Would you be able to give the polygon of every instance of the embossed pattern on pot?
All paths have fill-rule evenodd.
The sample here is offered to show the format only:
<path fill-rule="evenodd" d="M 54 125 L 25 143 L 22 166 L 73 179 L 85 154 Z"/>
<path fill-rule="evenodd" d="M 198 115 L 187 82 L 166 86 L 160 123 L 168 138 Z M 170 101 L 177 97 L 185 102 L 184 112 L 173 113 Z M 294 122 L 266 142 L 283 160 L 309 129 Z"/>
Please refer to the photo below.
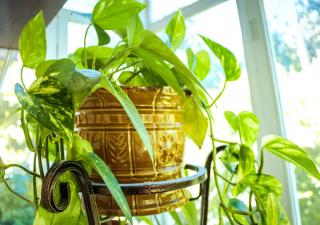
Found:
<path fill-rule="evenodd" d="M 80 135 L 91 142 L 95 151 L 108 165 L 120 183 L 132 183 L 165 180 L 173 179 L 181 177 L 181 170 L 183 166 L 184 140 L 184 133 L 182 127 L 181 99 L 170 87 L 123 87 L 123 89 L 135 105 L 149 134 L 152 144 L 154 152 L 154 166 L 144 146 L 125 112 L 119 102 L 109 93 L 105 90 L 100 89 L 87 98 L 85 102 L 81 107 L 76 117 L 76 125 Z M 134 215 L 157 213 L 180 206 L 187 201 L 189 194 L 183 190 L 160 195 L 133 195 L 127 196 L 128 201 Z M 114 215 L 119 215 L 120 211 L 112 203 L 108 204 L 103 204 L 107 201 L 110 201 L 110 196 L 99 196 L 97 198 L 99 209 L 103 214 Z M 91 179 L 96 182 L 101 182 L 100 178 L 97 174 L 93 174 Z"/>

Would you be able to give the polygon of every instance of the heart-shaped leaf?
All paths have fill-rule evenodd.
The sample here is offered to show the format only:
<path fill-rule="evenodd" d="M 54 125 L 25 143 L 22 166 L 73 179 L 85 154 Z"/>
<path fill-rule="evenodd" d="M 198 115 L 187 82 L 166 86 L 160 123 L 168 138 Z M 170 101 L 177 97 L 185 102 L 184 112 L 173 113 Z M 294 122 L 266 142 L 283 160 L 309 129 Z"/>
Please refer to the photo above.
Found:
<path fill-rule="evenodd" d="M 208 52 L 204 50 L 200 50 L 200 51 L 196 53 L 196 62 L 194 72 L 200 80 L 204 80 L 210 71 L 210 56 Z"/>
<path fill-rule="evenodd" d="M 43 126 L 65 138 L 67 141 L 71 141 L 72 139 L 74 124 L 74 111 L 72 105 L 72 100 L 66 88 L 57 80 L 53 78 L 46 77 L 42 77 L 37 80 L 31 87 L 28 93 L 24 90 L 22 86 L 18 84 L 15 85 L 15 93 L 19 101 L 25 110 L 35 119 Z"/>
<path fill-rule="evenodd" d="M 316 178 L 316 179 L 320 179 L 320 174 L 315 164 L 311 158 L 308 155 L 305 150 L 304 150 L 292 142 L 282 137 L 276 136 L 268 136 L 263 139 L 262 149 L 264 149 L 279 157 L 280 158 L 292 163 L 303 170 L 310 175 Z"/>
<path fill-rule="evenodd" d="M 93 25 L 95 29 L 98 39 L 98 44 L 99 46 L 109 44 L 110 42 L 110 37 L 106 31 L 104 30 L 98 25 L 94 23 Z"/>
<path fill-rule="evenodd" d="M 45 61 L 46 55 L 46 41 L 45 24 L 43 14 L 41 10 L 37 15 L 28 22 L 23 29 L 20 35 L 19 42 L 19 50 L 22 61 L 24 66 L 33 69 L 37 67 L 41 62 Z"/>
<path fill-rule="evenodd" d="M 94 70 L 84 69 L 80 70 L 76 69 L 75 64 L 69 59 L 62 59 L 57 61 L 49 67 L 45 74 L 45 76 L 53 77 L 59 81 L 68 91 L 72 98 L 74 108 L 75 112 L 81 105 L 90 92 L 93 87 L 100 81 L 100 73 Z"/>
<path fill-rule="evenodd" d="M 177 49 L 183 40 L 185 35 L 186 29 L 183 15 L 182 14 L 181 10 L 180 10 L 176 12 L 176 13 L 172 18 L 168 24 L 165 31 L 169 38 L 170 43 L 171 47 L 173 50 Z"/>
<path fill-rule="evenodd" d="M 116 29 L 126 27 L 130 19 L 132 14 L 138 14 L 141 10 L 145 8 L 146 5 L 134 0 L 101 0 L 95 5 L 92 16 L 92 21 L 103 29 L 108 30 Z"/>
<path fill-rule="evenodd" d="M 204 140 L 205 139 L 208 127 L 208 121 L 206 117 L 202 111 L 193 97 L 187 97 L 184 102 L 183 105 L 183 128 L 185 132 L 194 142 L 200 148 L 201 148 Z"/>
<path fill-rule="evenodd" d="M 240 76 L 241 72 L 240 66 L 232 52 L 226 48 L 204 36 L 200 35 L 200 36 L 210 49 L 215 55 L 219 60 L 224 70 L 225 75 L 227 81 L 233 81 L 237 80 Z"/>
<path fill-rule="evenodd" d="M 238 119 L 235 113 L 234 113 L 230 111 L 226 111 L 225 113 L 224 111 L 224 115 L 226 119 L 231 127 L 235 132 L 238 131 Z"/>
<path fill-rule="evenodd" d="M 258 137 L 259 133 L 259 122 L 257 116 L 250 112 L 244 111 L 239 113 L 238 118 L 239 131 L 240 131 L 242 142 L 250 147 L 254 144 Z"/>

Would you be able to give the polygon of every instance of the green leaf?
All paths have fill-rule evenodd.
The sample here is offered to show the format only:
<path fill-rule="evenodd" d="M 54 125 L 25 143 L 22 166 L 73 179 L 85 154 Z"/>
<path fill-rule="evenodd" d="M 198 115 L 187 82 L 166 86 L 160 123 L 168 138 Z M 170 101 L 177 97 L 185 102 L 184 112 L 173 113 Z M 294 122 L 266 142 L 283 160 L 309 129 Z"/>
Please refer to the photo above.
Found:
<path fill-rule="evenodd" d="M 269 193 L 273 193 L 277 196 L 280 197 L 282 194 L 282 186 L 279 180 L 273 176 L 262 174 L 260 176 L 257 174 L 250 174 L 239 182 L 240 183 L 236 186 L 249 186 L 254 193 L 254 194 L 262 197 L 265 198 L 267 197 Z"/>
<path fill-rule="evenodd" d="M 170 211 L 169 213 L 172 218 L 175 222 L 176 225 L 183 225 L 182 221 L 181 221 L 180 217 L 176 211 Z"/>
<path fill-rule="evenodd" d="M 98 39 L 98 44 L 99 46 L 109 44 L 110 42 L 110 37 L 106 31 L 104 30 L 98 25 L 94 23 L 93 24 L 93 25 L 95 29 Z"/>
<path fill-rule="evenodd" d="M 2 160 L 0 156 L 0 182 L 1 184 L 4 180 L 5 174 L 5 164 Z"/>
<path fill-rule="evenodd" d="M 50 66 L 58 60 L 48 60 L 46 61 L 45 61 L 39 64 L 36 68 L 36 69 L 35 73 L 37 78 L 39 78 L 43 76 L 44 76 L 44 75 Z"/>
<path fill-rule="evenodd" d="M 130 19 L 132 14 L 138 14 L 141 10 L 145 8 L 146 5 L 134 0 L 100 0 L 95 6 L 93 11 L 92 20 L 95 24 L 99 25 L 102 29 L 109 30 L 116 29 L 126 27 Z"/>
<path fill-rule="evenodd" d="M 45 24 L 42 11 L 40 11 L 37 15 L 28 22 L 23 29 L 20 35 L 19 42 L 19 49 L 21 58 L 24 66 L 33 69 L 37 67 L 37 65 L 44 61 L 46 57 L 46 43 Z"/>
<path fill-rule="evenodd" d="M 240 200 L 235 198 L 231 198 L 228 203 L 229 203 L 230 208 L 234 209 L 241 212 L 248 212 L 248 208 L 245 204 L 245 203 Z M 243 225 L 250 225 L 248 216 L 244 215 L 240 215 L 234 214 L 233 216 Z"/>
<path fill-rule="evenodd" d="M 112 54 L 114 50 L 115 49 L 103 46 L 90 46 L 86 48 L 87 63 L 89 68 L 92 68 L 92 65 L 94 57 L 96 57 L 95 68 L 96 70 L 100 70 L 102 66 L 106 64 L 108 60 L 110 60 Z M 68 58 L 72 60 L 77 67 L 77 68 L 81 69 L 85 68 L 85 63 L 84 65 L 85 59 L 82 57 L 84 57 L 83 48 L 78 48 L 74 53 L 69 55 Z"/>
<path fill-rule="evenodd" d="M 196 207 L 195 202 L 189 202 L 185 204 L 181 209 L 182 214 L 187 225 L 194 225 L 199 224 L 198 219 L 198 211 Z"/>
<path fill-rule="evenodd" d="M 174 53 L 171 49 L 168 48 L 166 44 L 162 42 L 163 41 L 152 32 L 147 30 L 141 31 L 141 42 L 140 47 L 149 52 L 150 52 L 174 66 L 174 73 L 178 79 L 179 82 L 186 85 L 188 89 L 192 91 L 194 96 L 200 101 L 206 102 L 207 100 L 205 96 L 211 96 L 207 91 L 202 85 L 200 81 L 183 63 Z"/>
<path fill-rule="evenodd" d="M 194 53 L 191 48 L 187 48 L 186 51 L 187 58 L 189 69 L 193 71 L 196 58 L 195 54 Z"/>
<path fill-rule="evenodd" d="M 165 86 L 167 85 L 165 81 L 160 76 L 155 73 L 154 73 L 147 68 L 145 67 L 144 67 L 140 69 L 140 71 L 141 75 L 146 83 L 146 86 L 153 86 L 160 87 Z"/>
<path fill-rule="evenodd" d="M 230 200 L 229 198 L 229 204 L 232 208 L 237 210 L 241 212 L 245 212 L 248 211 L 248 207 L 245 204 L 245 203 L 240 200 L 235 198 L 231 198 Z"/>
<path fill-rule="evenodd" d="M 126 112 L 137 132 L 141 140 L 146 148 L 149 155 L 153 162 L 154 158 L 152 146 L 149 135 L 148 134 L 146 129 L 136 108 L 126 93 L 116 84 L 110 82 L 105 76 L 101 76 L 101 80 L 99 84 L 95 87 L 93 91 L 98 89 L 100 88 L 104 88 L 110 92 L 120 103 Z"/>
<path fill-rule="evenodd" d="M 204 36 L 200 35 L 200 36 L 210 49 L 216 56 L 219 60 L 224 70 L 225 75 L 227 81 L 233 81 L 237 80 L 240 76 L 241 72 L 240 66 L 232 52 L 226 48 Z"/>
<path fill-rule="evenodd" d="M 280 225 L 280 204 L 279 200 L 274 193 L 269 193 L 267 197 L 266 208 L 266 223 L 269 225 Z"/>
<path fill-rule="evenodd" d="M 151 52 L 145 50 L 141 48 L 138 48 L 134 50 L 135 54 L 144 60 L 144 64 L 150 68 L 153 72 L 161 76 L 162 79 L 180 95 L 184 97 L 184 93 L 174 74 L 169 68 L 166 63 L 162 61 L 159 57 Z"/>
<path fill-rule="evenodd" d="M 183 40 L 185 35 L 186 29 L 183 15 L 182 14 L 181 10 L 180 10 L 176 12 L 176 13 L 172 18 L 167 26 L 165 31 L 169 38 L 170 43 L 173 50 L 177 49 Z"/>
<path fill-rule="evenodd" d="M 141 40 L 141 33 L 144 29 L 143 25 L 138 15 L 133 13 L 127 27 L 127 31 L 128 43 L 129 47 L 137 46 L 140 44 Z"/>
<path fill-rule="evenodd" d="M 287 161 L 292 163 L 303 170 L 310 175 L 316 178 L 316 179 L 320 179 L 320 174 L 314 162 L 304 150 L 292 142 L 282 137 L 276 136 L 268 136 L 263 139 L 262 149 L 266 149 L 267 150 L 273 154 Z"/>
<path fill-rule="evenodd" d="M 71 97 L 68 93 L 66 88 L 57 80 L 53 78 L 44 77 L 38 79 L 31 87 L 28 94 L 26 93 L 22 86 L 18 84 L 15 85 L 15 93 L 17 97 L 23 108 L 43 126 L 56 133 L 60 135 L 70 142 L 72 140 L 72 136 L 74 125 L 74 114 Z"/>
<path fill-rule="evenodd" d="M 210 71 L 210 56 L 208 52 L 204 50 L 200 50 L 196 55 L 196 62 L 194 72 L 200 80 L 204 80 Z"/>
<path fill-rule="evenodd" d="M 225 111 L 224 114 L 225 117 L 231 127 L 235 132 L 238 131 L 238 119 L 235 113 L 234 113 L 230 111 Z"/>
<path fill-rule="evenodd" d="M 234 174 L 237 172 L 238 164 L 239 164 L 240 150 L 240 145 L 236 144 L 232 144 L 228 145 L 222 153 L 222 154 L 219 159 L 223 162 L 224 166 L 228 169 L 228 171 Z"/>
<path fill-rule="evenodd" d="M 200 149 L 206 136 L 208 125 L 208 121 L 206 117 L 197 103 L 194 99 L 193 97 L 189 97 L 185 99 L 183 106 L 183 128 L 186 134 L 193 140 L 195 144 L 197 144 Z"/>
<path fill-rule="evenodd" d="M 138 219 L 144 222 L 148 225 L 154 225 L 153 222 L 149 217 L 145 216 L 139 216 Z"/>
<path fill-rule="evenodd" d="M 240 180 L 248 175 L 252 173 L 255 173 L 255 159 L 253 151 L 250 147 L 248 147 L 245 145 L 241 145 L 240 150 L 239 159 L 238 174 L 237 179 Z"/>
<path fill-rule="evenodd" d="M 254 144 L 258 137 L 259 133 L 259 123 L 258 119 L 254 113 L 243 111 L 238 115 L 238 121 L 239 129 L 241 136 L 242 142 L 250 147 Z"/>
<path fill-rule="evenodd" d="M 45 76 L 53 77 L 61 82 L 71 95 L 74 109 L 77 110 L 91 91 L 91 90 L 100 80 L 100 74 L 98 71 L 85 69 L 80 70 L 76 69 L 75 64 L 69 59 L 62 59 L 56 61 L 53 65 L 49 67 L 45 74 Z"/>
<path fill-rule="evenodd" d="M 125 216 L 131 223 L 132 225 L 132 217 L 131 212 L 125 197 L 116 178 L 115 177 L 112 172 L 102 159 L 94 153 L 90 152 L 92 153 L 88 153 L 87 157 L 92 166 L 99 174 L 107 186 L 111 194 L 118 205 L 120 209 L 121 209 Z"/>
<path fill-rule="evenodd" d="M 74 134 L 73 136 L 73 140 L 72 147 L 69 149 L 67 149 L 67 160 L 71 160 L 80 162 L 85 168 L 87 170 L 88 174 L 91 174 L 91 167 L 90 163 L 86 160 L 87 158 L 87 154 L 91 152 L 93 152 L 93 148 L 90 142 L 82 138 L 77 134 Z"/>
<path fill-rule="evenodd" d="M 122 72 L 118 79 L 118 80 L 122 85 L 133 86 L 147 86 L 146 82 L 140 75 L 129 71 L 124 71 L 126 72 Z"/>

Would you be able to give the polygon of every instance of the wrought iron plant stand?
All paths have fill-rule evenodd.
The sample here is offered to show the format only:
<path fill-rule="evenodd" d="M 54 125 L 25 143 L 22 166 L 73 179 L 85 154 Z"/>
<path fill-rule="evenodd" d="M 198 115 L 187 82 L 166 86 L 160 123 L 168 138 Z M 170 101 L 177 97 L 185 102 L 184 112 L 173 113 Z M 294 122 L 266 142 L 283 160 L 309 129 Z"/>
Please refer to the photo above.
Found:
<path fill-rule="evenodd" d="M 64 172 L 68 171 L 72 172 L 78 183 L 82 197 L 85 211 L 89 225 L 100 225 L 102 221 L 97 209 L 97 207 L 94 195 L 96 194 L 105 195 L 109 194 L 108 188 L 104 184 L 100 183 L 91 182 L 86 171 L 79 163 L 72 161 L 63 161 L 53 166 L 48 172 L 44 179 L 42 188 L 41 199 L 42 205 L 49 211 L 58 213 L 64 211 L 68 206 L 70 199 L 70 191 L 67 183 L 59 183 L 59 178 Z M 200 185 L 198 197 L 190 198 L 190 202 L 201 198 L 201 206 L 200 225 L 206 225 L 207 221 L 209 194 L 210 182 L 210 176 L 212 161 L 212 152 L 207 158 L 205 167 L 197 166 L 189 164 L 185 165 L 185 169 L 195 171 L 196 173 L 189 176 L 165 181 L 150 182 L 144 183 L 140 183 L 120 184 L 121 188 L 125 195 L 153 194 L 182 189 L 195 185 Z M 54 192 L 58 184 L 60 185 L 61 199 L 57 204 L 54 200 Z M 217 152 L 224 150 L 225 146 L 217 147 Z"/>

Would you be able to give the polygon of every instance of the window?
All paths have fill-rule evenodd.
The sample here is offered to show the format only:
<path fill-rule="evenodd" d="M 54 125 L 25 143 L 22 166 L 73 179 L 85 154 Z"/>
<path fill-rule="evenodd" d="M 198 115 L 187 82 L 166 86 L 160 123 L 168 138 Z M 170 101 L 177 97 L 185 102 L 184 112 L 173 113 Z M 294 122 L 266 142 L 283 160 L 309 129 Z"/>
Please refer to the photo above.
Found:
<path fill-rule="evenodd" d="M 320 161 L 320 97 L 319 87 L 320 85 L 320 78 L 319 74 L 320 68 L 320 6 L 319 1 L 311 0 L 304 1 L 300 0 L 291 1 L 287 0 L 276 1 L 272 0 L 265 0 L 265 5 L 272 44 L 274 51 L 274 58 L 281 97 L 283 102 L 284 118 L 287 136 L 305 149 L 319 165 Z M 300 169 L 294 169 L 297 181 L 297 195 L 299 202 L 302 224 L 312 225 L 316 225 L 320 219 L 319 211 L 320 194 L 319 190 L 320 182 L 313 178 L 306 176 Z"/>
<path fill-rule="evenodd" d="M 186 18 L 187 34 L 185 41 L 176 53 L 186 62 L 185 49 L 190 46 L 194 51 L 206 48 L 197 34 L 202 34 L 224 45 L 233 51 L 240 62 L 242 69 L 242 76 L 239 81 L 229 84 L 224 95 L 215 109 L 216 117 L 217 137 L 230 136 L 223 118 L 223 112 L 227 110 L 238 112 L 245 110 L 253 111 L 259 116 L 263 135 L 271 133 L 285 135 L 305 148 L 319 164 L 320 160 L 320 94 L 319 90 L 320 80 L 320 6 L 319 0 L 184 0 L 144 0 L 149 6 L 146 13 L 142 14 L 144 22 L 148 29 L 156 31 L 161 37 L 166 38 L 164 30 L 169 19 L 176 10 L 181 9 Z M 0 114 L 0 149 L 7 149 L 0 152 L 1 157 L 8 163 L 21 159 L 27 167 L 32 168 L 32 162 L 24 146 L 23 135 L 18 123 L 19 115 L 13 112 L 18 105 L 13 90 L 14 83 L 19 82 L 21 62 L 16 51 L 0 49 L 0 77 L 1 105 Z M 284 185 L 285 191 L 283 201 L 293 225 L 316 225 L 320 219 L 318 211 L 320 199 L 319 182 L 302 174 L 301 170 L 295 169 L 293 177 L 286 164 L 268 156 L 265 163 L 269 165 L 268 171 L 279 177 Z M 88 23 L 88 16 L 97 0 L 69 0 L 48 28 L 49 35 L 48 58 L 65 57 L 83 45 L 83 35 Z M 33 209 L 6 192 L 2 185 L 0 191 L 0 224 L 4 223 L 30 225 L 33 221 Z M 214 97 L 221 88 L 222 72 L 213 56 L 211 60 L 213 71 L 204 82 Z M 27 178 L 11 170 L 8 177 L 10 183 L 15 190 L 28 196 Z M 210 150 L 207 142 L 195 161 L 195 154 L 186 154 L 186 161 L 203 165 L 205 157 Z M 87 39 L 87 47 L 97 42 L 95 31 L 90 28 Z M 215 203 L 212 201 L 210 218 L 212 223 L 216 223 Z M 12 214 L 2 213 L 9 203 L 20 212 L 12 211 Z M 163 224 L 170 224 L 167 217 L 159 218 Z M 186 151 L 195 151 L 190 143 Z M 211 194 L 212 200 L 216 198 L 214 189 Z M 32 76 L 26 69 L 24 77 Z M 283 105 L 279 100 L 281 96 Z"/>

